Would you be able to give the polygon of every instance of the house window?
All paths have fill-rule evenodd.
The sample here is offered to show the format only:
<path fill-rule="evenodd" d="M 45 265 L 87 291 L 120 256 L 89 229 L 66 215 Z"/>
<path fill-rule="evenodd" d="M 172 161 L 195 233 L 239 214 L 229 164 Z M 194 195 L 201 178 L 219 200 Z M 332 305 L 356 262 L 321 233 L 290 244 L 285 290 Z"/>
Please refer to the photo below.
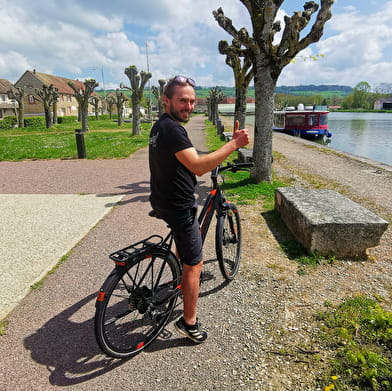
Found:
<path fill-rule="evenodd" d="M 28 103 L 31 104 L 35 104 L 35 99 L 33 95 L 28 95 Z"/>
<path fill-rule="evenodd" d="M 67 102 L 72 102 L 72 96 L 71 95 L 67 95 Z"/>

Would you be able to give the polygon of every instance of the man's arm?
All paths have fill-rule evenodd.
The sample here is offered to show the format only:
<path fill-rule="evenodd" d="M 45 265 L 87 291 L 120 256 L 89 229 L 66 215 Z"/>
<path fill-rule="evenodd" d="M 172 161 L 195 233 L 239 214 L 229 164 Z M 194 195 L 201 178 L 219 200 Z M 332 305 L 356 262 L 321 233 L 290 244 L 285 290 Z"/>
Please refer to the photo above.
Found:
<path fill-rule="evenodd" d="M 206 155 L 199 156 L 195 148 L 188 148 L 180 151 L 175 154 L 176 158 L 186 167 L 192 172 L 197 175 L 200 176 L 210 171 L 216 167 L 221 163 L 232 153 L 237 149 L 249 144 L 249 135 L 247 129 L 239 130 L 239 122 L 236 121 L 233 133 L 233 138 L 219 149 Z"/>

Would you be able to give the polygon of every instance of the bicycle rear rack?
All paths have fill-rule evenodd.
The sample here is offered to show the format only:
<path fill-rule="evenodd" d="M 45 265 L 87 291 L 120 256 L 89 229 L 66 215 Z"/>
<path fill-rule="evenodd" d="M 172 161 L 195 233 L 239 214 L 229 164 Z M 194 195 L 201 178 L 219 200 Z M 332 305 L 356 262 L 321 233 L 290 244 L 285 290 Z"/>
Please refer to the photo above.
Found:
<path fill-rule="evenodd" d="M 119 250 L 109 255 L 109 257 L 113 260 L 116 265 L 121 266 L 126 266 L 127 262 L 137 255 L 138 255 L 144 251 L 153 247 L 158 246 L 163 242 L 163 238 L 159 235 L 151 235 L 150 237 Z"/>

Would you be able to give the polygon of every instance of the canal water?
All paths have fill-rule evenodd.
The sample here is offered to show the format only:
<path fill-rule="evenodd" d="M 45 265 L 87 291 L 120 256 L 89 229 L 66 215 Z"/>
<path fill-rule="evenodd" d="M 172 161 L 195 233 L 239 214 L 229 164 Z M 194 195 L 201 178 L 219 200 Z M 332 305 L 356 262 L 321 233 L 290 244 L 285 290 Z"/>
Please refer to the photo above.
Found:
<path fill-rule="evenodd" d="M 392 166 L 392 113 L 363 113 L 341 112 L 330 112 L 328 116 L 329 130 L 333 134 L 330 139 L 325 138 L 322 142 L 330 147 L 340 151 L 349 153 L 390 165 Z M 247 123 L 249 127 L 254 126 L 254 116 L 250 114 L 247 118 Z M 222 111 L 234 110 L 234 105 L 218 105 L 221 111 L 221 106 L 225 106 Z"/>

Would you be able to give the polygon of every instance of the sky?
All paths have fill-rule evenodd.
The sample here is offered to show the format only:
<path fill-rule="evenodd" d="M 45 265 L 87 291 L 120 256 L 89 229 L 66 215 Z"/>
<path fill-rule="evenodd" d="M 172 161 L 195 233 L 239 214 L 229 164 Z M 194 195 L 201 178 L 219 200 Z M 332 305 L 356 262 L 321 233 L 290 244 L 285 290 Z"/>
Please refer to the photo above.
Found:
<path fill-rule="evenodd" d="M 130 65 L 136 65 L 139 72 L 149 70 L 153 75 L 148 85 L 158 85 L 158 79 L 166 79 L 179 74 L 193 78 L 199 86 L 234 86 L 233 70 L 225 64 L 225 57 L 218 52 L 218 42 L 223 39 L 231 43 L 232 37 L 220 27 L 211 12 L 221 7 L 237 29 L 244 27 L 252 32 L 249 14 L 240 0 L 65 0 L 0 0 L 0 77 L 15 83 L 25 71 L 35 69 L 39 72 L 80 80 L 95 78 L 99 84 L 98 89 L 117 89 L 120 84 L 131 85 L 123 70 Z M 278 86 L 338 84 L 354 87 L 361 81 L 367 81 L 373 89 L 388 79 L 392 73 L 392 0 L 335 0 L 332 9 L 332 18 L 326 23 L 323 38 L 300 53 L 295 62 L 285 67 L 278 81 Z M 305 0 L 284 0 L 278 14 L 278 18 L 303 10 Z M 315 62 L 310 56 L 318 56 Z"/>

